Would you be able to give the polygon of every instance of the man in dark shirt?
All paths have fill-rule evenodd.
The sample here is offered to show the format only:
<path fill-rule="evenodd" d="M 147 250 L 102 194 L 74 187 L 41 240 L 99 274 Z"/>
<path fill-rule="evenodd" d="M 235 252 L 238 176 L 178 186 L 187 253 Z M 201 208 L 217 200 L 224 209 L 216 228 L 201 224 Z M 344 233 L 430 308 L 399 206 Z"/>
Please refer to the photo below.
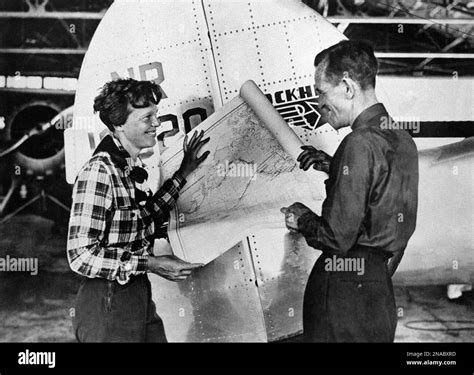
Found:
<path fill-rule="evenodd" d="M 327 197 L 323 204 L 321 217 L 299 202 L 281 210 L 285 215 L 287 228 L 302 234 L 310 246 L 323 251 L 312 271 L 305 291 L 303 313 L 304 336 L 306 341 L 333 342 L 393 342 L 397 320 L 395 302 L 391 278 L 399 263 L 416 224 L 418 177 L 418 156 L 415 144 L 406 131 L 389 129 L 387 124 L 394 124 L 382 103 L 378 103 L 375 93 L 375 81 L 377 62 L 371 47 L 361 42 L 343 41 L 321 52 L 315 59 L 315 84 L 318 91 L 320 108 L 328 121 L 336 130 L 351 125 L 352 131 L 341 143 L 332 160 L 325 154 L 310 146 L 305 146 L 298 159 L 303 170 L 312 167 L 329 172 L 326 187 Z"/>

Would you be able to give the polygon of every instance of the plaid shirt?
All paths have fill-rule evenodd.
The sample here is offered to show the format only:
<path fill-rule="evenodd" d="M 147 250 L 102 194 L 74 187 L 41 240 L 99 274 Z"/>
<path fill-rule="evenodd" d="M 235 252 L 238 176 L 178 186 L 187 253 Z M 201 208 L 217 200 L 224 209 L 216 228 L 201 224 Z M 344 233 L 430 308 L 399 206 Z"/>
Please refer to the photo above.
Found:
<path fill-rule="evenodd" d="M 117 140 L 111 141 L 113 137 L 107 136 L 96 149 L 94 156 L 82 167 L 76 179 L 73 191 L 73 200 L 70 219 L 67 248 L 68 260 L 72 270 L 84 276 L 91 278 L 99 277 L 125 284 L 131 276 L 147 272 L 148 255 L 153 255 L 155 225 L 163 223 L 168 219 L 169 212 L 174 206 L 180 191 L 186 181 L 176 173 L 143 205 L 137 205 L 135 201 L 135 184 L 130 177 L 131 168 L 142 164 L 140 158 L 134 166 L 132 159 Z M 121 169 L 111 156 L 120 153 L 126 156 L 127 167 Z"/>

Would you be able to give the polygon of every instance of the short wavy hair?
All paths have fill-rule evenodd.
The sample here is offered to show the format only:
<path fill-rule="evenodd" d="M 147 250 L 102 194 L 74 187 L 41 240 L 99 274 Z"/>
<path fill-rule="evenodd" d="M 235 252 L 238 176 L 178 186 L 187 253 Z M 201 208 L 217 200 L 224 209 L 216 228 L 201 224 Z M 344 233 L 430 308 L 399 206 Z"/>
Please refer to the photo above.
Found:
<path fill-rule="evenodd" d="M 378 63 L 371 45 L 361 41 L 344 40 L 322 51 L 316 55 L 314 62 L 315 68 L 323 64 L 325 78 L 333 85 L 337 85 L 342 78 L 346 71 L 348 76 L 359 84 L 362 89 L 375 88 L 376 76 L 378 69 Z"/>
<path fill-rule="evenodd" d="M 157 105 L 162 98 L 162 94 L 158 85 L 152 81 L 139 81 L 131 79 L 120 79 L 108 82 L 103 86 L 99 95 L 95 98 L 93 107 L 94 113 L 98 113 L 102 122 L 113 132 L 115 127 L 122 126 L 126 121 L 131 111 L 130 106 L 134 108 L 145 108 L 153 104 Z"/>

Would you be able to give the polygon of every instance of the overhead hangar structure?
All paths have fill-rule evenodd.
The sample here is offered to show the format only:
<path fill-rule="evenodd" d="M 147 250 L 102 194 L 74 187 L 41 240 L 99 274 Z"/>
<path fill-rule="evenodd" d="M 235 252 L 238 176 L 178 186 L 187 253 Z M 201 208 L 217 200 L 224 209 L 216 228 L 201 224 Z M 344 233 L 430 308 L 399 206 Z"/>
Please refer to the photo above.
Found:
<path fill-rule="evenodd" d="M 237 107 L 241 86 L 252 79 L 303 144 L 312 144 L 332 155 L 350 129 L 337 132 L 320 118 L 314 85 L 313 57 L 320 51 L 344 39 L 344 35 L 315 11 L 296 0 L 248 1 L 185 0 L 179 1 L 136 1 L 118 0 L 113 3 L 100 24 L 85 56 L 79 79 L 74 110 L 73 126 L 65 131 L 66 168 L 68 182 L 73 183 L 77 171 L 88 159 L 107 130 L 92 110 L 93 100 L 104 83 L 118 77 L 130 77 L 142 80 L 153 80 L 160 85 L 164 96 L 158 108 L 163 131 L 156 147 L 143 155 L 153 184 L 159 186 L 163 166 L 170 160 L 169 153 L 178 147 L 181 140 L 175 133 L 187 133 L 195 128 L 212 129 L 209 124 L 225 117 Z M 205 245 L 177 254 L 191 261 L 204 257 L 206 266 L 183 283 L 173 283 L 150 274 L 158 314 L 164 319 L 167 337 L 171 341 L 275 341 L 301 333 L 303 294 L 309 272 L 320 252 L 307 246 L 301 238 L 288 235 L 282 215 L 280 221 L 232 234 L 236 239 L 232 245 L 226 244 L 211 256 Z M 472 142 L 461 139 L 458 145 L 429 151 L 421 158 L 420 189 L 419 227 L 397 272 L 400 276 L 407 275 L 410 282 L 473 283 L 472 232 L 466 226 L 471 221 L 472 201 L 461 203 L 460 199 L 472 193 Z M 408 95 L 436 97 L 432 93 L 420 91 L 415 84 L 401 91 L 400 81 L 377 82 L 379 94 L 393 115 L 403 115 L 403 102 Z M 314 188 L 311 202 L 302 202 L 317 208 L 324 198 L 324 176 L 321 171 Z M 443 99 L 437 98 L 431 114 L 412 112 L 423 121 L 432 121 L 443 106 Z M 196 244 L 210 242 L 217 229 L 204 225 Z M 464 228 L 448 236 L 440 228 L 455 227 Z M 447 218 L 439 209 L 457 212 L 455 218 Z M 465 110 L 460 121 L 472 121 L 472 114 Z M 458 175 L 452 179 L 446 176 L 454 165 Z M 259 175 L 250 186 L 256 186 L 266 180 Z M 183 205 L 197 199 L 183 194 Z M 437 197 L 450 191 L 441 206 Z M 455 245 L 447 249 L 446 239 L 454 240 Z M 422 148 L 431 149 L 428 138 Z M 444 139 L 441 144 L 452 143 L 452 139 Z M 290 160 L 282 155 L 285 166 Z M 426 259 L 427 245 L 431 255 Z M 286 198 L 289 202 L 293 195 L 287 194 Z M 454 270 L 453 260 L 459 260 Z M 170 251 L 178 252 L 175 245 Z"/>

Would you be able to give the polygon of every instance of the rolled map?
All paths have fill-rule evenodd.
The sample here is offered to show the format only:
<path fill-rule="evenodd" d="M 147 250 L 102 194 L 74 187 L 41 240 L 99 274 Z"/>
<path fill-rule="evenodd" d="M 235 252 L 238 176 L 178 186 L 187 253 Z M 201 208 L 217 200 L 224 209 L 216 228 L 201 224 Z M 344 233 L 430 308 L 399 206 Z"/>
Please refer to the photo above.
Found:
<path fill-rule="evenodd" d="M 277 140 L 283 148 L 291 157 L 295 162 L 302 151 L 301 147 L 303 143 L 293 130 L 289 126 L 258 87 L 253 80 L 247 80 L 242 86 L 240 90 L 240 95 L 255 113 L 265 126 Z"/>

